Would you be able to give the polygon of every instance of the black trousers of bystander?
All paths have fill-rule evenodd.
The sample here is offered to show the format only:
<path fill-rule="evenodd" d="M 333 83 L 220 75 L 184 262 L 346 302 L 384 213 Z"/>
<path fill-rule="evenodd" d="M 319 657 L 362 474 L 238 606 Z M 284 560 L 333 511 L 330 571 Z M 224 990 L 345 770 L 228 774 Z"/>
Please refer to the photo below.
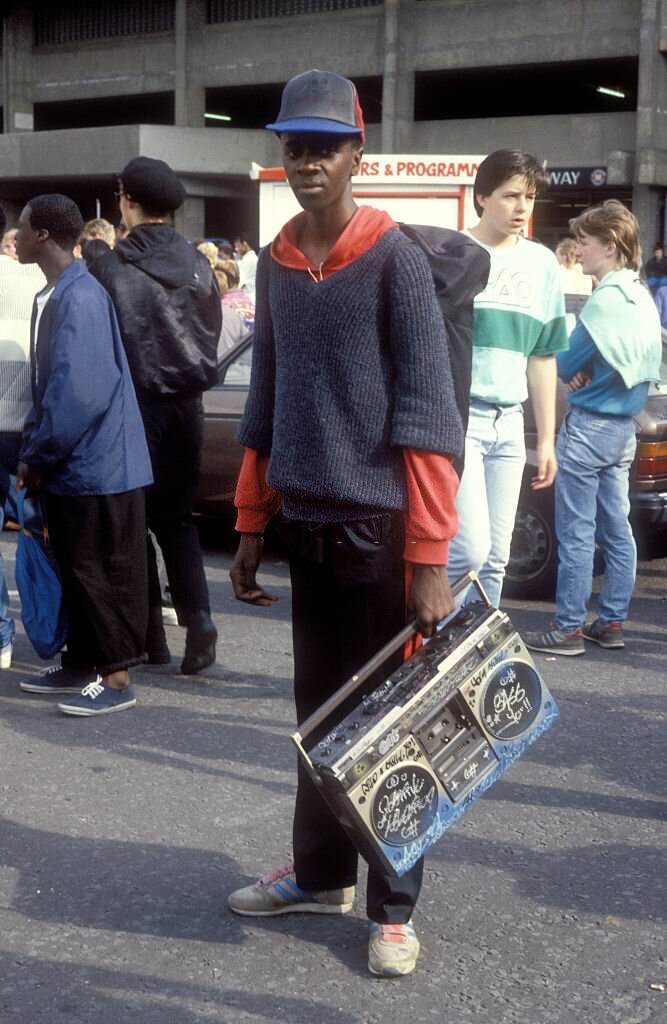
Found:
<path fill-rule="evenodd" d="M 145 501 L 143 489 L 118 494 L 75 496 L 47 495 L 47 510 L 50 541 L 61 574 L 68 625 L 67 651 L 62 655 L 62 666 L 81 669 L 95 669 L 102 676 L 142 663 L 145 644 L 147 604 Z"/>
<path fill-rule="evenodd" d="M 173 601 L 181 625 L 188 626 L 201 612 L 210 613 L 209 597 L 198 534 L 192 515 L 192 506 L 199 475 L 203 437 L 203 413 L 201 396 L 186 398 L 141 399 L 141 409 L 155 482 L 147 491 L 147 521 L 161 548 Z M 153 632 L 161 633 L 161 593 L 154 548 L 149 539 L 148 556 L 149 588 L 149 618 L 154 627 Z"/>
<path fill-rule="evenodd" d="M 392 513 L 353 523 L 332 525 L 296 524 L 283 520 L 278 529 L 290 553 L 296 712 L 300 724 L 406 624 L 402 516 Z M 358 852 L 299 762 L 293 838 L 297 883 L 305 890 L 328 890 L 354 885 L 357 878 Z M 407 923 L 420 893 L 423 870 L 423 858 L 400 879 L 369 866 L 367 894 L 367 913 L 370 920 L 380 923 Z M 371 691 L 401 660 L 401 651 L 367 682 L 361 692 Z"/>

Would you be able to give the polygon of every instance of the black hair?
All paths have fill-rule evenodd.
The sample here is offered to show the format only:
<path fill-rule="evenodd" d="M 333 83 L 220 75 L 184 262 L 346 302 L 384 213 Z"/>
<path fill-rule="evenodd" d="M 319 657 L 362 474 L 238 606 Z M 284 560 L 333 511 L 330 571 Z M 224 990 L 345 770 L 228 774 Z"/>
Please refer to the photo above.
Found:
<path fill-rule="evenodd" d="M 47 230 L 50 238 L 62 249 L 70 253 L 77 243 L 82 231 L 84 222 L 80 210 L 74 201 L 67 196 L 60 194 L 45 194 L 33 198 L 28 202 L 30 224 L 33 230 Z"/>
<path fill-rule="evenodd" d="M 82 257 L 88 267 L 99 257 L 106 253 L 111 251 L 111 247 L 103 239 L 96 238 L 84 240 L 81 244 L 81 251 Z"/>
<path fill-rule="evenodd" d="M 482 209 L 477 200 L 478 195 L 484 197 L 488 196 L 509 179 L 515 176 L 520 176 L 526 179 L 530 187 L 535 189 L 538 193 L 545 190 L 548 186 L 548 178 L 542 166 L 534 156 L 518 150 L 503 149 L 492 152 L 479 165 L 474 185 L 474 207 L 478 216 L 482 216 Z"/>
<path fill-rule="evenodd" d="M 0 206 L 0 235 L 3 235 L 5 233 L 7 226 L 7 219 L 6 214 L 2 206 Z"/>
<path fill-rule="evenodd" d="M 246 243 L 254 249 L 255 248 L 254 241 L 254 237 L 252 233 L 246 230 L 237 232 L 234 239 Z"/>

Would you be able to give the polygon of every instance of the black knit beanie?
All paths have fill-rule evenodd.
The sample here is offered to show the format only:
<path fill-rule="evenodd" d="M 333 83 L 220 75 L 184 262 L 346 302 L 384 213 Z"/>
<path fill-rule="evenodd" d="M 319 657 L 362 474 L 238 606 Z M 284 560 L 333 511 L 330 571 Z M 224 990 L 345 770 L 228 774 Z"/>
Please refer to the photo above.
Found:
<path fill-rule="evenodd" d="M 167 163 L 162 160 L 141 156 L 132 159 L 119 175 L 123 190 L 132 199 L 146 209 L 153 212 L 171 212 L 179 208 L 184 202 L 186 193 L 182 183 Z"/>

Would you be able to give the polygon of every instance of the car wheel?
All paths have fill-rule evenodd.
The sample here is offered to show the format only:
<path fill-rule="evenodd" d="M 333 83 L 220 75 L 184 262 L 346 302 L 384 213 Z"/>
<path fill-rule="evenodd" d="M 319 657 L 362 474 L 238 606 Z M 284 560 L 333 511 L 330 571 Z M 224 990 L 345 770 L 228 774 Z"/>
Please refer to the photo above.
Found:
<path fill-rule="evenodd" d="M 509 561 L 506 572 L 503 590 L 504 596 L 522 598 L 541 598 L 554 596 L 556 581 L 558 560 L 553 508 L 553 488 L 542 492 L 525 492 L 521 496 L 515 522 Z"/>

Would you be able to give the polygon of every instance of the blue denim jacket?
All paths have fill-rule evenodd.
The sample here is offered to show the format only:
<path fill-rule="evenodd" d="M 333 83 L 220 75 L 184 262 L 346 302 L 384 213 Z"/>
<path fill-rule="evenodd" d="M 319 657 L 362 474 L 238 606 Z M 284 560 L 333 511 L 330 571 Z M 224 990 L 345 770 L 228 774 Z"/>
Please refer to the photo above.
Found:
<path fill-rule="evenodd" d="M 112 301 L 105 290 L 78 260 L 73 262 L 60 275 L 40 317 L 38 333 L 35 338 L 36 304 L 33 310 L 31 333 L 31 375 L 34 406 L 26 422 L 20 459 L 43 474 L 46 491 L 61 495 L 92 495 L 121 493 L 151 484 L 152 474 L 145 434 Z"/>

